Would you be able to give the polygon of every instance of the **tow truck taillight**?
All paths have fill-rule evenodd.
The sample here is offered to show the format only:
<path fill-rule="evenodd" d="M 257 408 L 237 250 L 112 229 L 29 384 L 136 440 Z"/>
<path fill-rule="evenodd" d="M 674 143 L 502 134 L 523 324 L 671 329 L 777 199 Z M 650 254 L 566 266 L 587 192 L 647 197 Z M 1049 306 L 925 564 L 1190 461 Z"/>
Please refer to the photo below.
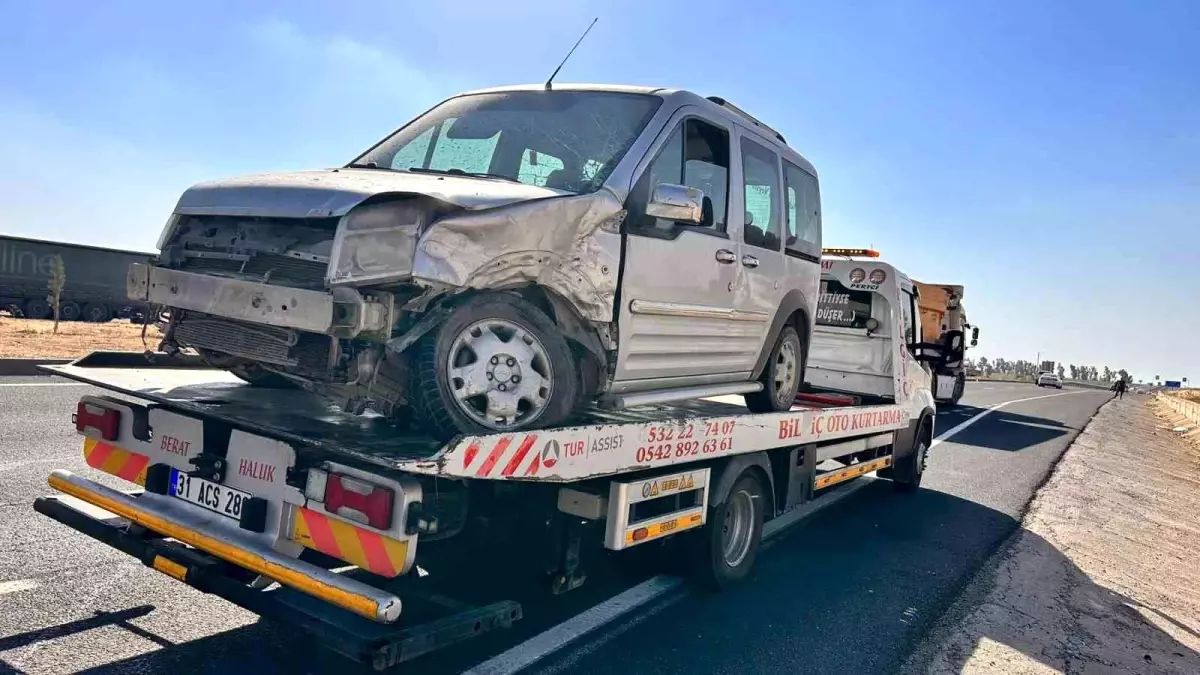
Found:
<path fill-rule="evenodd" d="M 305 492 L 309 498 L 323 500 L 325 510 L 381 530 L 389 530 L 392 523 L 394 496 L 393 490 L 342 474 L 310 469 Z"/>
<path fill-rule="evenodd" d="M 120 422 L 120 411 L 80 401 L 77 406 L 77 410 L 73 418 L 77 431 L 84 434 L 89 428 L 98 431 L 102 439 L 106 441 L 114 441 L 119 438 Z"/>

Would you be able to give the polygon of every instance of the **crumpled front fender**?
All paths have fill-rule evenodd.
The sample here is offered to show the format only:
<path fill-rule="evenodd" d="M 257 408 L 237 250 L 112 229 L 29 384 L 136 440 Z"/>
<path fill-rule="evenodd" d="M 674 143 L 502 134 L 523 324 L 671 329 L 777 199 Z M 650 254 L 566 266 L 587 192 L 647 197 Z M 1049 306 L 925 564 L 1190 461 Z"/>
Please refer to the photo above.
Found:
<path fill-rule="evenodd" d="M 619 227 L 626 214 L 620 199 L 605 189 L 591 194 L 538 200 L 482 211 L 458 213 L 432 223 L 421 236 L 414 255 L 413 280 L 418 284 L 436 287 L 498 289 L 533 283 L 550 289 L 569 302 L 582 319 L 598 322 L 613 322 L 621 246 Z"/>

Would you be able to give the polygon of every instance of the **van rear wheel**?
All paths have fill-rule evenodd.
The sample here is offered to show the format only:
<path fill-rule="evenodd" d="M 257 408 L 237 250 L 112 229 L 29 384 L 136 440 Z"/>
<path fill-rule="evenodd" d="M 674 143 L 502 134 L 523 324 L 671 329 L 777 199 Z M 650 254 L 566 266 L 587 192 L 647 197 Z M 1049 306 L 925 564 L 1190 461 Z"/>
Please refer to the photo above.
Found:
<path fill-rule="evenodd" d="M 763 390 L 743 396 L 747 407 L 752 413 L 762 413 L 786 411 L 792 407 L 803 375 L 805 354 L 801 341 L 794 327 L 788 324 L 783 328 L 772 349 L 760 380 L 763 385 Z"/>

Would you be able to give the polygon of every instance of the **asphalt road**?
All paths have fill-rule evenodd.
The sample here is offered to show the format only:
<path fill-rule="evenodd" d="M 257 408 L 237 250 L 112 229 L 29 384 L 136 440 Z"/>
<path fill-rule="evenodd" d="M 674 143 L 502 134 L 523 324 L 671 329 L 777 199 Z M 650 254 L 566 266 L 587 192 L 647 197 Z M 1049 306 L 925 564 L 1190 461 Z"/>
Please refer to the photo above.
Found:
<path fill-rule="evenodd" d="M 1030 397 L 1049 397 L 1006 405 L 936 446 L 932 452 L 923 490 L 914 495 L 894 495 L 888 482 L 864 478 L 862 488 L 771 541 L 748 582 L 715 597 L 681 586 L 613 626 L 594 632 L 537 663 L 537 670 L 582 672 L 893 672 L 983 561 L 1018 524 L 1022 509 L 1073 437 L 1109 395 L 1103 391 L 1040 390 L 1031 386 L 970 382 L 962 407 L 938 415 L 939 434 L 993 405 Z M 220 599 L 196 592 L 32 511 L 31 500 L 49 491 L 44 478 L 53 468 L 67 468 L 120 488 L 121 483 L 87 467 L 69 418 L 77 398 L 89 389 L 38 378 L 0 378 L 0 661 L 0 673 L 311 672 L 348 671 L 346 662 Z M 513 628 L 461 645 L 438 656 L 407 664 L 406 672 L 456 672 L 479 663 L 638 583 L 597 563 L 585 587 L 561 598 L 518 586 L 504 589 L 525 606 L 525 618 Z"/>

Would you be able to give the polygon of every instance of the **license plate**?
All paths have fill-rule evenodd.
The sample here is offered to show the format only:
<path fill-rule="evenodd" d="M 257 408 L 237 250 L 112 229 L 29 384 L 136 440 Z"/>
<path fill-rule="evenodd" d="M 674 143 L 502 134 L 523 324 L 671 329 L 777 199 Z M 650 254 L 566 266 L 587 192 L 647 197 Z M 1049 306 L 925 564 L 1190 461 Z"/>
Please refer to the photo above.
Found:
<path fill-rule="evenodd" d="M 172 469 L 170 485 L 170 495 L 228 517 L 240 520 L 243 504 L 252 498 L 251 494 L 197 477 L 189 475 L 176 469 Z"/>

